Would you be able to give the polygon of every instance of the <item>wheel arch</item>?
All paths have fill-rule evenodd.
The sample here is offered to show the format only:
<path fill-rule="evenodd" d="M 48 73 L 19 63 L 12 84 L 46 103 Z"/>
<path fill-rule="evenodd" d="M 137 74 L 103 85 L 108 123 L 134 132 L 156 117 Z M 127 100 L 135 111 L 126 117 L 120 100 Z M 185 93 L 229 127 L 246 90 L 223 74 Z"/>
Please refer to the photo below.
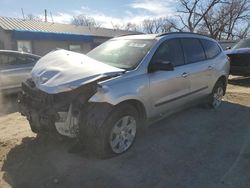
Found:
<path fill-rule="evenodd" d="M 130 99 L 123 101 L 117 104 L 116 106 L 122 105 L 124 104 L 128 104 L 133 106 L 134 107 L 135 107 L 139 114 L 140 122 L 141 123 L 143 123 L 146 119 L 147 118 L 146 109 L 142 102 L 138 100 L 134 99 Z"/>

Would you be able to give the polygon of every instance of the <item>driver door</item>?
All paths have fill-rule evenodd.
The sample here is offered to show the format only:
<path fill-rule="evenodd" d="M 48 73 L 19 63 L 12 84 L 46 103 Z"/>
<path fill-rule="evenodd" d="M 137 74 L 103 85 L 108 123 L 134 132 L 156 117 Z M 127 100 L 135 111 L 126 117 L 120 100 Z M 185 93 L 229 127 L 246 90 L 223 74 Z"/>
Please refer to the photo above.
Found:
<path fill-rule="evenodd" d="M 159 46 L 154 55 L 150 63 L 169 62 L 173 64 L 175 70 L 169 71 L 156 71 L 149 73 L 150 90 L 152 107 L 154 110 L 156 116 L 166 111 L 171 110 L 175 110 L 174 108 L 180 106 L 188 101 L 187 97 L 190 90 L 190 81 L 187 75 L 188 71 L 185 65 L 185 62 L 182 47 L 179 39 L 172 39 L 164 42 Z"/>

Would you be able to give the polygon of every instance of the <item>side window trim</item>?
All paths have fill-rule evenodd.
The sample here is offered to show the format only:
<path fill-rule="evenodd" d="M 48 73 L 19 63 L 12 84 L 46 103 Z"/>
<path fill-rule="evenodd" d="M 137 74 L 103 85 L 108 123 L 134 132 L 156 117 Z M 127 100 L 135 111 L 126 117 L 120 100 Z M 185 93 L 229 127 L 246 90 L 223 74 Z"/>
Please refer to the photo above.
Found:
<path fill-rule="evenodd" d="M 184 59 L 184 64 L 182 65 L 188 65 L 187 60 L 186 62 L 186 57 L 184 52 L 184 48 L 181 40 L 183 38 L 178 38 L 182 51 L 183 61 Z"/>
<path fill-rule="evenodd" d="M 208 59 L 207 54 L 205 48 L 202 43 L 201 39 L 198 39 L 198 40 L 202 47 L 203 51 L 205 55 L 205 60 L 202 61 L 204 61 Z"/>

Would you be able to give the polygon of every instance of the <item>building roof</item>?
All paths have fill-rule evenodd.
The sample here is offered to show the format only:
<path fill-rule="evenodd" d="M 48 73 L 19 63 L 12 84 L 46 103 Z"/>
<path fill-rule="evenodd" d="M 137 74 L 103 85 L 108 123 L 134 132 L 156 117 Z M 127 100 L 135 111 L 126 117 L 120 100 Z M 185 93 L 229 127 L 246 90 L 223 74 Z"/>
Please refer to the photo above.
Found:
<path fill-rule="evenodd" d="M 70 24 L 65 24 L 46 22 L 31 20 L 26 20 L 17 18 L 3 17 L 0 16 L 0 27 L 5 30 L 14 31 L 38 32 L 53 33 L 66 34 L 83 35 L 92 36 L 107 37 L 111 38 L 112 37 L 124 35 L 134 34 L 138 34 L 138 32 L 134 32 L 121 30 L 108 29 L 104 28 L 98 28 L 82 26 L 77 26 Z"/>

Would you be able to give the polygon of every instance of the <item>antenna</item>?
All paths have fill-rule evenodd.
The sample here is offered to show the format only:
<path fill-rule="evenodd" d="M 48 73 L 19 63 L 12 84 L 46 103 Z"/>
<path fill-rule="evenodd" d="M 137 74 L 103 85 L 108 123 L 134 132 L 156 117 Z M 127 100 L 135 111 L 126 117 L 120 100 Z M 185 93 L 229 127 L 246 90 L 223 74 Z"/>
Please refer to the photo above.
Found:
<path fill-rule="evenodd" d="M 52 23 L 54 23 L 52 12 L 50 12 L 50 16 L 51 16 Z"/>
<path fill-rule="evenodd" d="M 25 20 L 25 17 L 23 8 L 21 8 L 22 16 L 23 16 L 23 20 Z"/>

